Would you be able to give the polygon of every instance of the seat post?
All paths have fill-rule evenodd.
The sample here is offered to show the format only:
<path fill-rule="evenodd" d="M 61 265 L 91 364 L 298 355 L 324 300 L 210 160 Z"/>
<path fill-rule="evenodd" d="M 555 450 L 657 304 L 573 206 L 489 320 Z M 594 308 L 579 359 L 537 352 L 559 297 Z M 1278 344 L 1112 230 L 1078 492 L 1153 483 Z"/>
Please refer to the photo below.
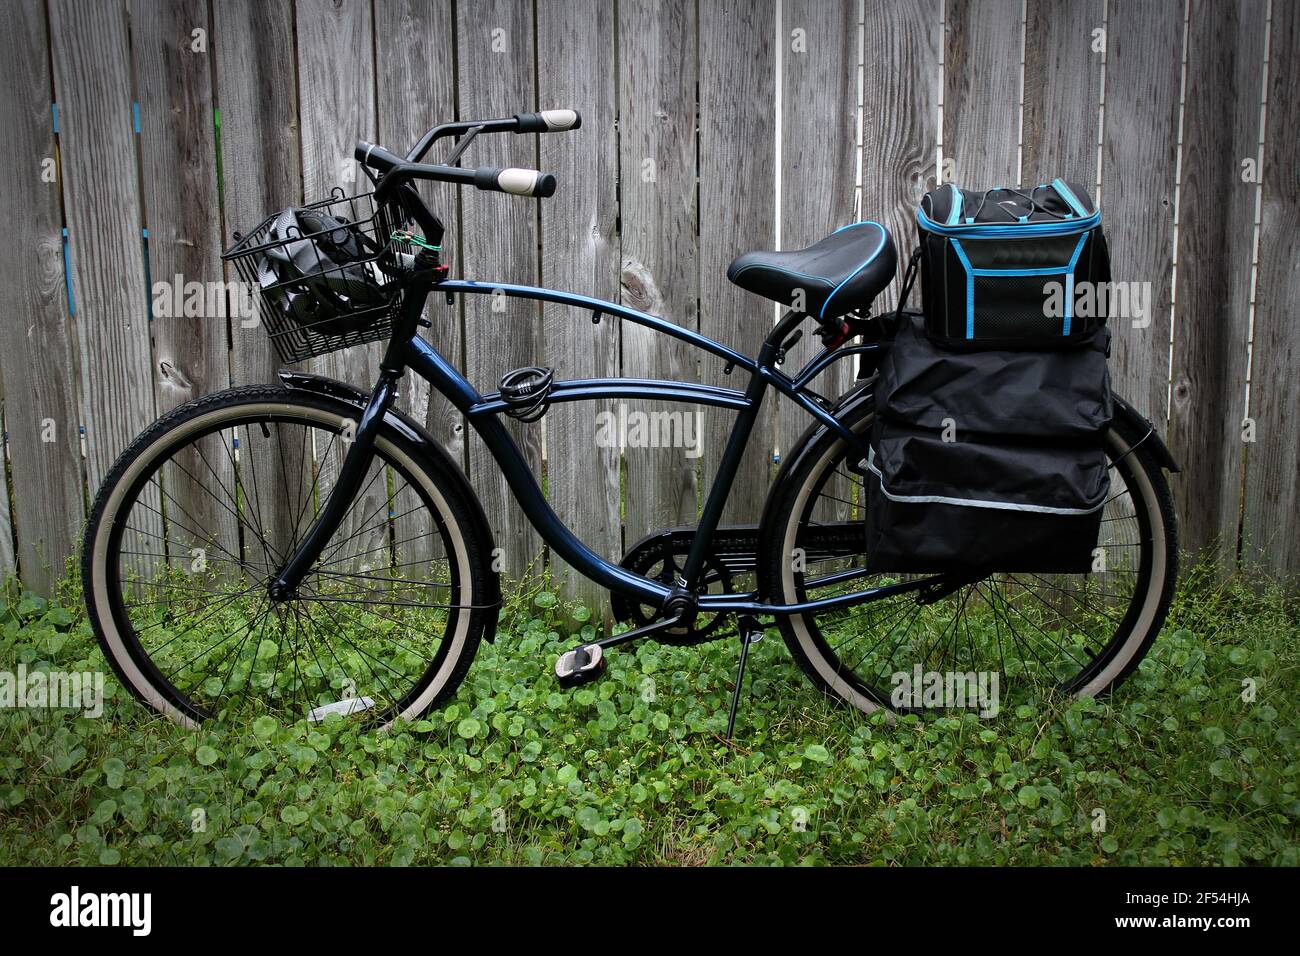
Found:
<path fill-rule="evenodd" d="M 783 345 L 792 331 L 809 316 L 788 309 L 782 316 L 765 339 L 765 344 L 770 345 L 778 349 Z"/>

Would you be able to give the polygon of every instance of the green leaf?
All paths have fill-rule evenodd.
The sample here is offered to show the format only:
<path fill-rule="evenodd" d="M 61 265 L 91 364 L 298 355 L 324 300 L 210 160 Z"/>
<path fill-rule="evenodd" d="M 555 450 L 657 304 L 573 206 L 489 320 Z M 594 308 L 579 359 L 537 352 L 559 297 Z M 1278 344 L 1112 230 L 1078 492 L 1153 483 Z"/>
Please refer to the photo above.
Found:
<path fill-rule="evenodd" d="M 1236 768 L 1233 762 L 1227 759 L 1217 759 L 1211 762 L 1208 769 L 1213 777 L 1224 781 L 1236 781 L 1238 776 Z"/>
<path fill-rule="evenodd" d="M 809 744 L 804 751 L 804 757 L 819 763 L 828 763 L 831 759 L 831 755 L 827 748 L 821 744 Z"/>
<path fill-rule="evenodd" d="M 125 764 L 120 758 L 108 758 L 102 762 L 102 768 L 105 775 L 107 786 L 113 789 L 119 789 L 122 785 L 126 769 Z"/>

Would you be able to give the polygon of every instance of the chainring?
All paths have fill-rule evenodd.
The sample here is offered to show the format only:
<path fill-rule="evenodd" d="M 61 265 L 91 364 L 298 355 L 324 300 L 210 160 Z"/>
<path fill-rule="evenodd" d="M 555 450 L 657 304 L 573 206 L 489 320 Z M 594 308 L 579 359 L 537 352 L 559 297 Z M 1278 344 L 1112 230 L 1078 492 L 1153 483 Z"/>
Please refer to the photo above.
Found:
<path fill-rule="evenodd" d="M 620 565 L 631 572 L 671 586 L 681 576 L 691 543 L 691 537 L 680 534 L 665 533 L 648 537 L 633 547 L 623 558 Z M 708 614 L 699 614 L 691 624 L 655 633 L 653 639 L 663 644 L 675 646 L 697 645 L 717 638 L 728 617 L 726 611 Z M 638 603 L 616 592 L 610 598 L 615 619 L 639 626 L 651 623 L 661 616 L 658 608 Z M 731 575 L 716 555 L 711 554 L 705 557 L 704 572 L 701 583 L 706 591 L 714 593 L 731 592 Z"/>

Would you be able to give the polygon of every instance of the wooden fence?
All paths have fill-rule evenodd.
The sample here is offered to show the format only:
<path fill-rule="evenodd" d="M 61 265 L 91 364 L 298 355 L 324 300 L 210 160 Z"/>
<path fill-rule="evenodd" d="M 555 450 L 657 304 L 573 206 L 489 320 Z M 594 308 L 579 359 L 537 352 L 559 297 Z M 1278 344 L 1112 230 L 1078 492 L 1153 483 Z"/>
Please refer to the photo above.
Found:
<path fill-rule="evenodd" d="M 27 586 L 48 592 L 75 550 L 88 499 L 129 440 L 165 409 L 228 385 L 273 380 L 276 365 L 263 333 L 220 320 L 163 316 L 153 301 L 152 282 L 223 280 L 222 243 L 274 210 L 357 182 L 351 146 L 359 137 L 403 148 L 438 120 L 503 116 L 558 105 L 583 112 L 578 134 L 483 138 L 473 145 L 472 163 L 537 166 L 558 176 L 557 196 L 541 202 L 439 186 L 427 198 L 447 213 L 454 274 L 547 285 L 624 301 L 753 353 L 773 318 L 773 307 L 727 284 L 725 266 L 747 248 L 799 247 L 858 217 L 880 219 L 910 248 L 914 203 L 940 180 L 987 186 L 1065 176 L 1100 190 L 1118 280 L 1151 283 L 1152 301 L 1143 319 L 1114 321 L 1116 388 L 1159 425 L 1185 470 L 1174 480 L 1185 548 L 1290 575 L 1300 569 L 1297 424 L 1300 359 L 1297 104 L 1300 99 L 1300 4 L 1286 0 L 456 0 L 8 0 L 0 45 L 0 118 L 9 138 L 2 184 L 9 239 L 0 274 L 0 383 L 7 469 L 0 473 L 0 573 L 17 569 Z M 676 448 L 619 448 L 597 440 L 599 406 L 559 405 L 536 426 L 511 425 L 559 512 L 597 550 L 612 557 L 653 528 L 693 523 L 732 416 L 705 413 L 700 458 Z M 631 326 L 523 303 L 495 312 L 486 296 L 430 306 L 430 339 L 487 391 L 511 367 L 547 363 L 564 377 L 619 375 L 728 381 L 720 364 Z M 402 399 L 465 466 L 494 525 L 511 574 L 538 567 L 543 546 L 510 499 L 486 452 L 444 402 L 409 384 Z M 730 520 L 756 520 L 777 452 L 799 433 L 804 415 L 782 401 L 769 406 L 729 507 Z M 377 346 L 315 359 L 313 369 L 365 386 L 375 374 Z M 592 599 L 590 588 L 553 567 L 563 589 Z"/>

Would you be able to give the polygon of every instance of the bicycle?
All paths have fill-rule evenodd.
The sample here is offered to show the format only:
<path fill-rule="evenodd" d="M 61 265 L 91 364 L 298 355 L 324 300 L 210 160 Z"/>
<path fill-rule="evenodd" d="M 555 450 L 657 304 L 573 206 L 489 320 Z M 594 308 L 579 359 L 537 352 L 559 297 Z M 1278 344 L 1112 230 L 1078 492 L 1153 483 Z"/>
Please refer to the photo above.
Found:
<path fill-rule="evenodd" d="M 363 141 L 355 150 L 374 192 L 350 197 L 337 193 L 305 210 L 342 216 L 329 241 L 358 239 L 371 298 L 351 303 L 346 292 L 256 274 L 256 257 L 295 241 L 323 256 L 324 232 L 275 235 L 274 217 L 237 241 L 224 257 L 264 291 L 321 296 L 338 307 L 328 320 L 307 323 L 263 307 L 266 329 L 285 363 L 364 342 L 388 341 L 372 392 L 303 372 L 282 371 L 277 384 L 232 388 L 180 406 L 155 421 L 119 458 L 97 494 L 85 535 L 82 575 L 91 622 L 107 657 L 126 688 L 153 708 L 188 726 L 218 715 L 282 713 L 317 721 L 332 712 L 383 725 L 417 718 L 453 696 L 482 641 L 494 639 L 503 591 L 491 563 L 493 533 L 463 472 L 422 426 L 394 405 L 398 381 L 411 370 L 449 400 L 488 448 L 527 518 L 556 555 L 610 592 L 615 617 L 634 626 L 566 651 L 555 664 L 559 683 L 573 687 L 601 676 L 609 649 L 644 638 L 688 646 L 739 633 L 740 653 L 728 727 L 734 725 L 748 648 L 773 621 L 795 661 L 820 690 L 861 710 L 926 711 L 934 709 L 893 699 L 890 685 L 898 673 L 995 671 L 1019 693 L 1093 696 L 1113 689 L 1134 670 L 1162 626 L 1176 574 L 1176 520 L 1164 472 L 1178 469 L 1152 425 L 1121 400 L 1106 441 L 1112 487 L 1102 527 L 1110 564 L 1103 575 L 873 575 L 864 570 L 863 468 L 873 412 L 872 376 L 887 323 L 870 308 L 897 268 L 892 238 L 877 222 L 855 223 L 800 251 L 750 253 L 734 262 L 728 277 L 758 295 L 784 303 L 798 291 L 807 301 L 769 327 L 754 358 L 671 322 L 614 302 L 544 288 L 450 278 L 440 255 L 444 226 L 412 186 L 425 179 L 538 198 L 554 193 L 555 178 L 533 170 L 460 167 L 465 149 L 481 134 L 562 132 L 580 127 L 577 112 L 561 110 L 434 126 L 404 157 Z M 728 409 L 737 415 L 696 526 L 651 534 L 616 563 L 594 554 L 555 514 L 501 417 L 535 422 L 552 403 L 599 399 L 658 399 Z M 420 335 L 427 299 L 486 294 L 555 303 L 667 334 L 749 376 L 744 389 L 632 378 L 556 381 L 548 368 L 519 369 L 485 395 Z M 799 405 L 812 421 L 783 459 L 758 523 L 720 527 L 719 518 L 768 389 Z M 837 399 L 816 393 L 810 383 L 831 365 L 854 358 L 863 365 L 858 384 Z M 781 368 L 805 321 L 813 321 L 823 347 L 795 374 Z M 433 144 L 450 136 L 456 143 L 441 165 L 422 162 Z"/>

